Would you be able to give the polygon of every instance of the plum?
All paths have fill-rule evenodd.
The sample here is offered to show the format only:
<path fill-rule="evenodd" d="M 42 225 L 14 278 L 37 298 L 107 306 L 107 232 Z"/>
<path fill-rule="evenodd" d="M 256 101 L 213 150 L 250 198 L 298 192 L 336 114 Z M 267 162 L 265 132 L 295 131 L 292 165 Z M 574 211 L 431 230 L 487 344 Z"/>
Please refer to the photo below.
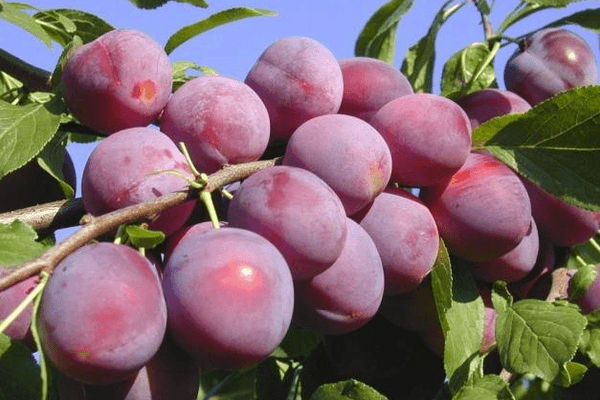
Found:
<path fill-rule="evenodd" d="M 508 60 L 504 70 L 504 80 L 507 89 L 519 95 L 531 104 L 532 106 L 562 91 L 576 87 L 596 83 L 598 76 L 598 68 L 593 51 L 583 39 L 574 33 L 562 28 L 547 28 L 536 32 L 519 43 L 519 47 Z"/>
<path fill-rule="evenodd" d="M 485 122 L 493 118 L 504 115 L 528 111 L 532 107 L 527 101 L 515 93 L 505 90 L 493 88 L 488 88 L 473 92 L 454 101 L 465 111 L 470 120 L 472 129 L 474 129 Z"/>

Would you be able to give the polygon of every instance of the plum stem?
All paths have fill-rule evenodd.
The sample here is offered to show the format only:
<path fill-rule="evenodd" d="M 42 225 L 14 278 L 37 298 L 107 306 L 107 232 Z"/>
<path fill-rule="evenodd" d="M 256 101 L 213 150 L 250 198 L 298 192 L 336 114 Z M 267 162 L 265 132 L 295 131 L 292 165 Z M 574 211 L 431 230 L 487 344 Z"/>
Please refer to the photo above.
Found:
<path fill-rule="evenodd" d="M 51 274 L 55 266 L 68 255 L 95 238 L 116 228 L 123 223 L 144 219 L 161 212 L 176 205 L 196 198 L 197 192 L 186 188 L 181 190 L 164 195 L 148 202 L 134 205 L 98 216 L 84 215 L 81 219 L 84 224 L 81 228 L 63 241 L 52 247 L 38 257 L 22 264 L 9 274 L 0 279 L 0 291 L 29 277 L 44 271 Z M 203 190 L 209 193 L 225 185 L 247 177 L 260 170 L 274 166 L 280 159 L 279 158 L 265 160 L 227 166 L 207 177 Z M 1 216 L 0 222 L 4 222 Z"/>
<path fill-rule="evenodd" d="M 5 329 L 13 323 L 25 309 L 35 298 L 43 290 L 43 286 L 39 282 L 35 287 L 21 302 L 5 319 L 1 321 L 0 326 L 0 333 L 3 333 Z"/>
<path fill-rule="evenodd" d="M 187 148 L 187 147 L 184 142 L 179 142 L 179 147 L 186 160 L 188 166 L 191 171 L 194 175 L 196 177 L 200 176 L 201 174 L 195 166 Z"/>
<path fill-rule="evenodd" d="M 31 330 L 34 341 L 39 352 L 39 356 L 40 374 L 42 382 L 42 399 L 44 400 L 48 398 L 49 386 L 49 379 L 48 368 L 40 337 L 37 327 L 37 320 L 39 313 L 39 308 L 41 303 L 42 293 L 48 282 L 50 275 L 42 270 L 40 283 L 35 287 L 40 289 L 39 295 L 35 298 L 32 316 Z"/>

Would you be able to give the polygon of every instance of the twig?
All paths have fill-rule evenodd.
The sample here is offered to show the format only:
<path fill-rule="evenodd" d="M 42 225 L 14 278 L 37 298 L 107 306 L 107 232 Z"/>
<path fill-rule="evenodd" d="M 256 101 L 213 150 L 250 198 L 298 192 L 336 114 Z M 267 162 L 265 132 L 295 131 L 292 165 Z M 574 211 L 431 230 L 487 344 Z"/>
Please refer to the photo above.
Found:
<path fill-rule="evenodd" d="M 187 189 L 167 194 L 149 202 L 131 206 L 96 217 L 87 215 L 82 219 L 85 225 L 65 240 L 57 244 L 35 259 L 22 264 L 10 274 L 0 279 L 0 291 L 5 289 L 33 275 L 43 272 L 51 274 L 55 266 L 63 259 L 77 249 L 97 237 L 114 229 L 124 223 L 147 218 L 175 205 L 197 198 L 197 193 Z M 262 169 L 275 165 L 278 159 L 259 161 L 236 165 L 227 166 L 207 177 L 206 183 L 202 191 L 211 192 L 226 184 L 240 180 Z"/>
<path fill-rule="evenodd" d="M 51 77 L 50 72 L 43 70 L 28 63 L 9 53 L 2 49 L 0 49 L 0 70 L 12 76 L 22 82 L 24 86 L 32 92 L 37 91 L 48 92 L 52 92 Z"/>

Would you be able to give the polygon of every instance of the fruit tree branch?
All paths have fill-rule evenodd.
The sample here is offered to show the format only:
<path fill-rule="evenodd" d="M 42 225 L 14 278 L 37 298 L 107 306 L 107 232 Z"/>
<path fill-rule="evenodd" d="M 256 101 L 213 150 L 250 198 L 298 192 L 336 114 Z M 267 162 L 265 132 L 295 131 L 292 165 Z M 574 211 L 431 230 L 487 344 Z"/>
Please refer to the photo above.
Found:
<path fill-rule="evenodd" d="M 22 82 L 26 88 L 33 92 L 37 91 L 50 92 L 52 91 L 51 78 L 51 73 L 47 71 L 34 66 L 1 49 L 0 50 L 0 71 L 4 72 Z"/>

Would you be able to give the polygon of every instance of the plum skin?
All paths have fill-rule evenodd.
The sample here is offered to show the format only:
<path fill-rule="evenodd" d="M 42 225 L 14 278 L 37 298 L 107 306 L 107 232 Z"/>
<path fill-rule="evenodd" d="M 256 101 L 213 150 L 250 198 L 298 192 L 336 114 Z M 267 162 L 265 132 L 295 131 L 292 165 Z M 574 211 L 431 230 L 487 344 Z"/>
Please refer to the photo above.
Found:
<path fill-rule="evenodd" d="M 153 122 L 165 106 L 171 94 L 172 86 L 172 69 L 170 61 L 161 46 L 145 33 L 129 29 L 115 29 L 104 34 L 93 41 L 75 50 L 66 63 L 62 74 L 63 94 L 69 110 L 85 125 L 99 132 L 107 135 L 123 129 L 140 126 L 146 126 Z"/>
<path fill-rule="evenodd" d="M 132 376 L 155 355 L 165 335 L 167 322 L 167 309 L 159 279 L 150 262 L 131 247 L 109 243 L 99 243 L 82 246 L 60 262 L 49 280 L 42 297 L 37 325 L 44 352 L 60 371 L 73 378 L 88 384 L 108 384 L 126 380 Z"/>
<path fill-rule="evenodd" d="M 580 37 L 574 33 L 560 28 L 549 28 L 538 31 L 523 41 L 515 52 L 508 60 L 504 70 L 504 81 L 507 89 L 518 94 L 526 100 L 533 106 L 562 91 L 576 87 L 595 83 L 598 78 L 598 68 L 593 52 L 587 43 Z"/>
<path fill-rule="evenodd" d="M 493 118 L 510 114 L 524 112 L 531 109 L 531 105 L 524 99 L 517 94 L 506 90 L 492 88 L 488 88 L 473 92 L 454 101 L 465 111 L 470 120 L 472 129 L 473 129 Z"/>
<path fill-rule="evenodd" d="M 187 82 L 174 93 L 166 104 L 160 123 L 160 130 L 169 136 L 175 143 L 184 142 L 198 170 L 208 174 L 215 172 L 225 165 L 254 161 L 260 158 L 268 144 L 270 136 L 270 124 L 268 111 L 259 96 L 247 85 L 234 79 L 218 76 L 202 76 Z"/>

